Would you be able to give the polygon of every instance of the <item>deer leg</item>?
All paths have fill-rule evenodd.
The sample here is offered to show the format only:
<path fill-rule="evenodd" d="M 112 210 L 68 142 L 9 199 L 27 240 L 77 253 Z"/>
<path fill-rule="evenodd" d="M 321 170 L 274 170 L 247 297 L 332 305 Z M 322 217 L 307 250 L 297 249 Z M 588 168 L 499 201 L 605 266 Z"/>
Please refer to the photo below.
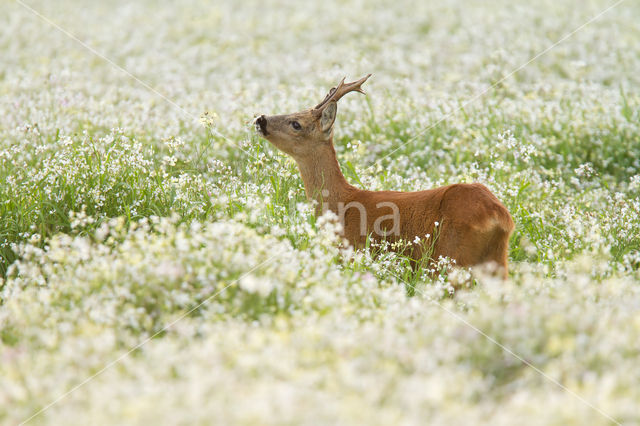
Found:
<path fill-rule="evenodd" d="M 479 229 L 444 219 L 436 241 L 434 252 L 431 257 L 434 262 L 441 256 L 447 256 L 455 260 L 457 266 L 464 267 L 486 264 L 490 264 L 492 268 L 492 273 L 506 279 L 508 275 L 508 233 L 499 228 Z"/>
<path fill-rule="evenodd" d="M 502 276 L 505 281 L 508 277 L 508 244 L 509 234 L 501 230 L 497 230 L 492 237 L 487 248 L 487 254 L 485 262 L 491 262 L 495 264 L 497 268 L 494 274 Z"/>

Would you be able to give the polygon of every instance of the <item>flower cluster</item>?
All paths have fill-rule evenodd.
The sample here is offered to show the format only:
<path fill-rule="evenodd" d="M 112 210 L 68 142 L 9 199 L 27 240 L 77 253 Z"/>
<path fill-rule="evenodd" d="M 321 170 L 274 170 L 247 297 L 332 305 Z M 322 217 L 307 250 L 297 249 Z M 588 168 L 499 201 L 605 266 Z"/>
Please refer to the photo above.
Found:
<path fill-rule="evenodd" d="M 612 4 L 604 0 L 582 1 L 409 2 L 405 1 L 246 2 L 189 0 L 160 6 L 155 2 L 88 2 L 32 0 L 30 6 L 113 62 L 104 61 L 15 1 L 2 6 L 0 86 L 0 424 L 18 424 L 97 372 L 101 373 L 33 418 L 43 424 L 199 423 L 282 424 L 492 424 L 599 424 L 640 423 L 640 93 L 639 7 L 626 1 L 568 37 L 563 37 Z M 355 251 L 343 243 L 340 225 L 330 213 L 316 218 L 294 162 L 254 134 L 251 122 L 257 114 L 289 113 L 314 106 L 345 74 L 349 80 L 373 71 L 365 97 L 350 95 L 340 101 L 333 143 L 348 181 L 370 190 L 420 190 L 457 182 L 483 182 L 507 205 L 517 226 L 510 244 L 510 279 L 498 281 L 482 268 L 462 270 L 450 258 L 423 259 L 418 268 L 403 251 L 422 244 L 427 252 L 438 232 L 409 241 L 383 242 Z M 561 38 L 563 42 L 527 63 Z"/>

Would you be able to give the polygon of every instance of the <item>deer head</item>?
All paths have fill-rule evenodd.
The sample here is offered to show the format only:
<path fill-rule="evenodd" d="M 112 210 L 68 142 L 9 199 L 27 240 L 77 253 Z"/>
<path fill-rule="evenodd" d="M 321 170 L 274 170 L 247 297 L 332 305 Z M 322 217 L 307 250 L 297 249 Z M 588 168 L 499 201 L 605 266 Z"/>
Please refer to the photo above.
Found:
<path fill-rule="evenodd" d="M 314 157 L 320 147 L 332 143 L 333 126 L 336 117 L 338 100 L 351 91 L 356 91 L 364 94 L 361 85 L 372 75 L 370 74 L 358 80 L 350 83 L 344 83 L 344 77 L 337 87 L 332 88 L 322 101 L 311 109 L 290 114 L 269 116 L 262 115 L 255 120 L 256 131 L 265 138 L 277 148 L 290 155 L 297 160 Z"/>

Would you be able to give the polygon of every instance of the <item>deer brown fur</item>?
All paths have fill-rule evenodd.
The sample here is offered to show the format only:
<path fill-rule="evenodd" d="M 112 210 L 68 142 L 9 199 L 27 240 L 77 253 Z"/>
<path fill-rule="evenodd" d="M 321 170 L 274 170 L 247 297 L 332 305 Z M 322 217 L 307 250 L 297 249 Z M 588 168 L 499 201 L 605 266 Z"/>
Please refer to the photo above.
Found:
<path fill-rule="evenodd" d="M 342 223 L 345 237 L 353 247 L 358 248 L 364 245 L 368 236 L 378 240 L 403 240 L 410 243 L 417 237 L 423 240 L 428 235 L 427 244 L 415 245 L 408 254 L 415 260 L 421 259 L 427 246 L 431 252 L 426 254 L 433 260 L 445 255 L 455 260 L 458 266 L 471 266 L 486 263 L 497 265 L 503 276 L 507 277 L 508 240 L 515 227 L 508 210 L 485 186 L 479 183 L 451 185 L 417 192 L 373 191 L 361 190 L 349 184 L 342 174 L 333 145 L 333 130 L 337 109 L 337 101 L 348 92 L 355 91 L 363 93 L 361 85 L 369 78 L 370 74 L 352 83 L 344 84 L 344 78 L 336 88 L 332 88 L 323 101 L 311 109 L 287 115 L 261 116 L 256 119 L 256 130 L 279 149 L 293 157 L 299 167 L 307 197 L 317 201 L 316 215 L 328 209 L 334 212 Z"/>

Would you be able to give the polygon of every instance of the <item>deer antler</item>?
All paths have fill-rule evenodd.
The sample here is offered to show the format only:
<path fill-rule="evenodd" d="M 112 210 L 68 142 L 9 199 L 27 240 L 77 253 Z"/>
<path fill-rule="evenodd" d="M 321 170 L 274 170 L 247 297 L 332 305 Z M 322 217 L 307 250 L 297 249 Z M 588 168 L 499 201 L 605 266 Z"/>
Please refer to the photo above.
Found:
<path fill-rule="evenodd" d="M 313 108 L 317 110 L 321 109 L 331 101 L 337 101 L 343 97 L 346 94 L 352 91 L 356 91 L 365 94 L 365 92 L 361 89 L 361 85 L 373 74 L 368 74 L 368 75 L 356 81 L 349 83 L 344 84 L 345 78 L 341 80 L 337 87 L 332 88 L 322 101 Z"/>

